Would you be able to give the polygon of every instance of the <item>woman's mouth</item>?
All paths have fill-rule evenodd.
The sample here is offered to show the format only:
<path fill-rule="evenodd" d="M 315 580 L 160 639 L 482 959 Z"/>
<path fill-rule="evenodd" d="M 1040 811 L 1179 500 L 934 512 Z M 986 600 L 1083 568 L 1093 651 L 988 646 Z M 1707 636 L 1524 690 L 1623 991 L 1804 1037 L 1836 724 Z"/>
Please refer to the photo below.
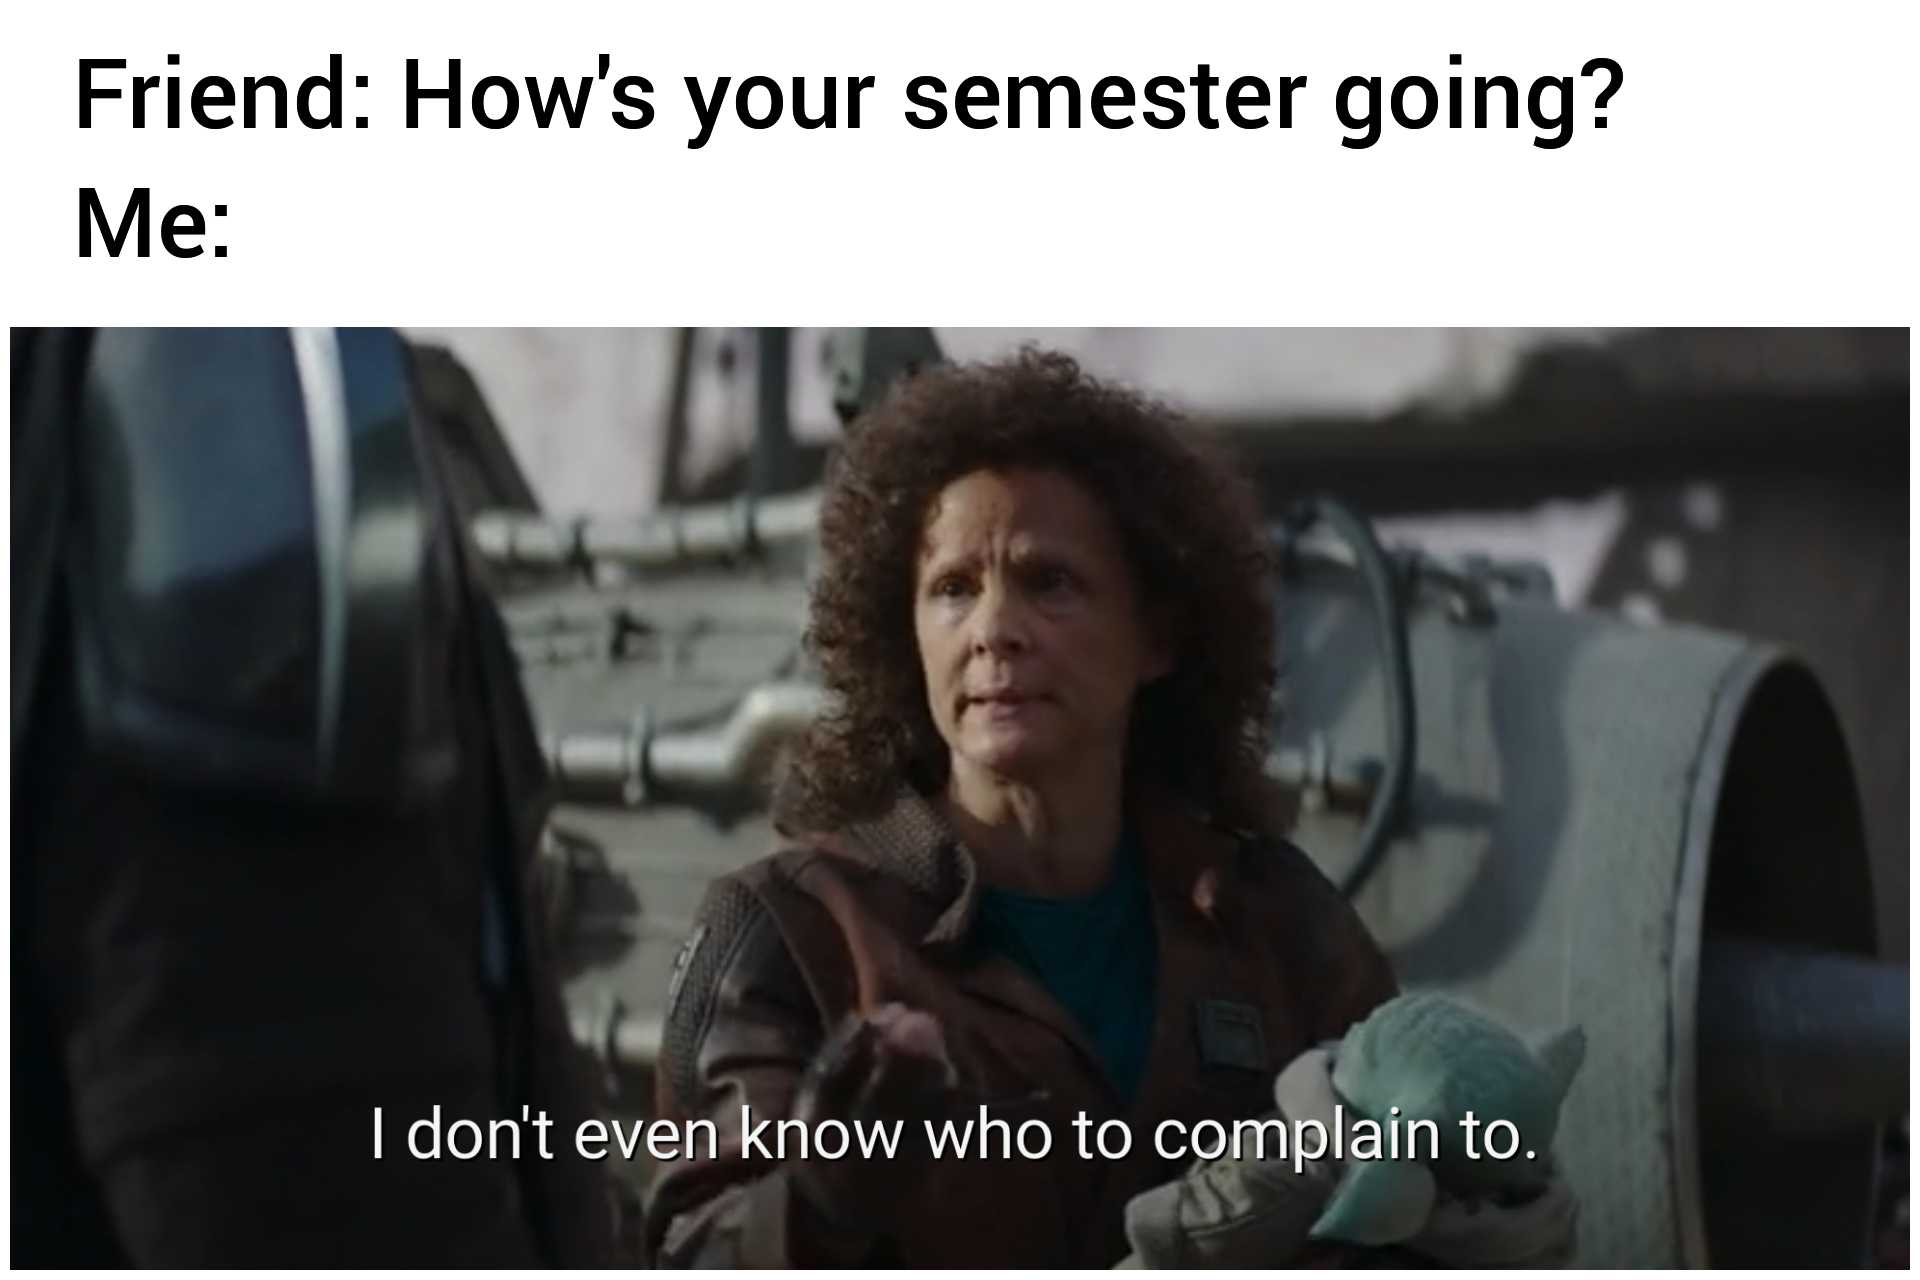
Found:
<path fill-rule="evenodd" d="M 978 707 L 997 712 L 1012 712 L 1045 700 L 1045 696 L 1022 690 L 999 690 L 965 696 L 964 703 L 965 707 Z"/>

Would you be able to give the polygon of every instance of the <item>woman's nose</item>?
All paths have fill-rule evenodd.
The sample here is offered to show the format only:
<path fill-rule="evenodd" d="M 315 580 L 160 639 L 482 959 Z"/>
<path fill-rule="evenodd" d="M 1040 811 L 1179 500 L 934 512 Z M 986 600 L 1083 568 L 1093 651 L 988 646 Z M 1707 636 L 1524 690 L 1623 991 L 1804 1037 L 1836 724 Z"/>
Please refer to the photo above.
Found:
<path fill-rule="evenodd" d="M 1031 643 L 1029 623 L 1024 606 L 1015 593 L 996 585 L 990 585 L 983 593 L 979 608 L 975 611 L 972 649 L 976 653 L 1000 656 L 1025 650 Z"/>

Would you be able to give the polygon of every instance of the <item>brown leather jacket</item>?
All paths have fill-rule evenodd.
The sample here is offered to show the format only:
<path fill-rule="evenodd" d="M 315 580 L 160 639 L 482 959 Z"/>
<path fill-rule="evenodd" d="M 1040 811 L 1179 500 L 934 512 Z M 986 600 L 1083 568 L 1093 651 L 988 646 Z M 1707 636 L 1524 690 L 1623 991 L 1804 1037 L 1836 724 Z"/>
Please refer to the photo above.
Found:
<path fill-rule="evenodd" d="M 1337 1036 L 1396 990 L 1390 968 L 1348 904 L 1299 850 L 1283 841 L 1210 829 L 1166 796 L 1136 801 L 1132 819 L 1145 851 L 1159 949 L 1156 1028 L 1145 1075 L 1130 1106 L 1121 1104 L 1085 1034 L 1039 984 L 1009 960 L 967 946 L 980 883 L 974 862 L 925 801 L 910 795 L 878 821 L 779 852 L 714 884 L 673 979 L 657 1091 L 661 1117 L 712 1119 L 720 1137 L 717 1161 L 701 1150 L 662 1166 L 647 1215 L 646 1252 L 653 1265 L 1110 1266 L 1128 1253 L 1122 1213 L 1131 1196 L 1180 1174 L 1188 1161 L 1157 1156 L 1153 1131 L 1162 1120 L 1238 1119 L 1270 1111 L 1273 1073 L 1307 1047 Z M 788 1116 L 803 1072 L 827 1032 L 849 1011 L 899 1001 L 938 1017 L 961 1078 L 954 1118 L 1040 1119 L 1052 1128 L 1052 1153 L 1039 1160 L 947 1156 L 935 1162 L 887 1238 L 851 1240 L 833 1234 L 793 1195 L 781 1164 L 742 1150 L 740 1107 L 750 1105 L 754 1119 Z M 1134 1141 L 1122 1160 L 1079 1157 L 1072 1119 L 1081 1110 L 1094 1122 L 1124 1118 Z"/>

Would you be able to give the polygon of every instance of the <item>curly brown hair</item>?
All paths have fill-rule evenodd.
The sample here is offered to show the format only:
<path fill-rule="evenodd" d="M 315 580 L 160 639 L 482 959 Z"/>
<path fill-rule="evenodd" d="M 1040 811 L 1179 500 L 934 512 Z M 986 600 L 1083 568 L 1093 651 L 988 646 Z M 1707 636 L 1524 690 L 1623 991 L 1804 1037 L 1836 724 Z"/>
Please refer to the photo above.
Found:
<path fill-rule="evenodd" d="M 829 467 L 820 515 L 821 566 L 812 590 L 807 643 L 834 703 L 787 757 L 775 809 L 782 828 L 831 831 L 883 812 L 904 783 L 930 795 L 944 785 L 950 759 L 931 717 L 913 625 L 913 591 L 924 526 L 934 499 L 948 484 L 977 470 L 1027 468 L 1058 471 L 1081 483 L 1112 515 L 1148 614 L 1172 627 L 1176 656 L 1172 672 L 1141 689 L 1130 721 L 1129 776 L 1154 775 L 1225 825 L 1246 829 L 1269 828 L 1275 809 L 1263 772 L 1275 671 L 1270 555 L 1250 489 L 1216 448 L 1163 403 L 1092 378 L 1069 356 L 1028 349 L 999 362 L 938 366 L 907 379 L 853 425 Z"/>

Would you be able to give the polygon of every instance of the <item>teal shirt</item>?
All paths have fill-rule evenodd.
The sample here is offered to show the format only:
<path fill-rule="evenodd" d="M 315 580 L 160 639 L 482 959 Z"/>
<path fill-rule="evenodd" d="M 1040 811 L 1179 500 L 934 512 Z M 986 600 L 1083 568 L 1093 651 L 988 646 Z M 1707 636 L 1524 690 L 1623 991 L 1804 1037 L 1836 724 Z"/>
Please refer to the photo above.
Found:
<path fill-rule="evenodd" d="M 1142 859 L 1134 839 L 1123 834 L 1107 884 L 1080 897 L 1048 897 L 989 887 L 981 891 L 974 928 L 975 942 L 1020 964 L 1077 1020 L 1098 1053 L 1122 1099 L 1131 1102 L 1144 1072 L 1154 1030 L 1157 960 L 1154 923 Z"/>

